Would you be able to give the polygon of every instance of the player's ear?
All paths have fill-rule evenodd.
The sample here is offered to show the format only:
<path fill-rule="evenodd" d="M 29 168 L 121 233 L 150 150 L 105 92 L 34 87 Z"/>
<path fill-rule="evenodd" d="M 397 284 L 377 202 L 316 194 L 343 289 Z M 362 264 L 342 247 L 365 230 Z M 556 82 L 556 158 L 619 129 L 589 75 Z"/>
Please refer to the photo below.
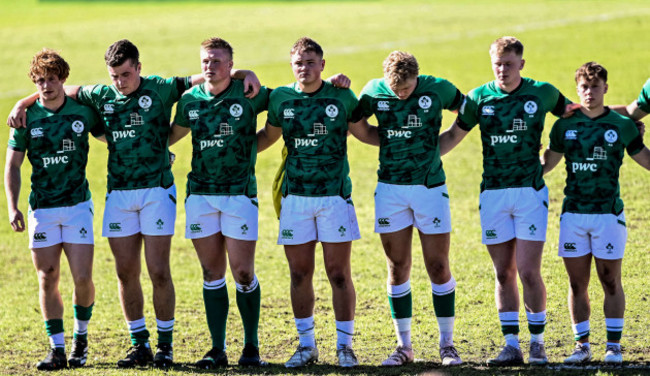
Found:
<path fill-rule="evenodd" d="M 321 71 L 324 70 L 325 64 L 325 59 L 322 59 L 321 62 Z"/>
<path fill-rule="evenodd" d="M 606 82 L 604 85 L 604 94 L 607 93 L 608 89 L 608 85 Z"/>
<path fill-rule="evenodd" d="M 524 67 L 525 63 L 525 59 L 521 59 L 521 62 L 519 70 L 522 70 Z"/>
<path fill-rule="evenodd" d="M 141 62 L 138 62 L 137 66 L 136 67 L 136 71 L 139 75 L 141 71 Z"/>

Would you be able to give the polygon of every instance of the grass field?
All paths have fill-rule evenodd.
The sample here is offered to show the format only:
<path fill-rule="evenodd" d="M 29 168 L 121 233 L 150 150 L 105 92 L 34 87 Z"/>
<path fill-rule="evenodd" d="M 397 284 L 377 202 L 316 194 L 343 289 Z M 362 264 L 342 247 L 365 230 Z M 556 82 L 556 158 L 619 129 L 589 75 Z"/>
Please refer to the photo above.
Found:
<path fill-rule="evenodd" d="M 235 47 L 235 67 L 255 70 L 264 84 L 272 88 L 292 81 L 287 54 L 293 42 L 304 34 L 315 38 L 325 48 L 326 76 L 342 71 L 351 77 L 357 94 L 369 79 L 381 76 L 381 62 L 392 49 L 410 50 L 420 61 L 421 72 L 447 78 L 465 92 L 492 79 L 487 50 L 492 40 L 503 35 L 517 35 L 526 45 L 524 76 L 551 82 L 570 98 L 577 101 L 572 72 L 585 61 L 596 60 L 610 71 L 608 104 L 628 103 L 635 99 L 650 73 L 650 49 L 648 44 L 650 5 L 647 1 L 468 1 L 327 1 L 137 2 L 0 0 L 0 118 L 4 119 L 17 99 L 34 90 L 26 74 L 31 55 L 45 46 L 60 50 L 72 67 L 69 84 L 109 83 L 102 57 L 108 44 L 125 37 L 139 45 L 144 74 L 185 75 L 199 72 L 198 46 L 205 37 L 221 36 Z M 451 199 L 454 227 L 451 240 L 451 269 L 458 283 L 455 339 L 466 365 L 455 369 L 439 369 L 437 334 L 429 284 L 420 256 L 416 254 L 412 276 L 414 315 L 413 342 L 419 362 L 400 370 L 388 370 L 375 367 L 394 349 L 394 338 L 385 289 L 385 261 L 378 236 L 373 233 L 373 191 L 376 180 L 377 151 L 350 138 L 349 149 L 353 194 L 363 238 L 353 244 L 353 275 L 357 291 L 357 307 L 355 349 L 363 366 L 350 373 L 391 375 L 419 373 L 465 375 L 496 373 L 481 365 L 503 345 L 493 295 L 494 278 L 488 254 L 480 243 L 478 198 L 481 170 L 479 132 L 475 131 L 444 159 Z M 46 354 L 47 344 L 38 303 L 37 286 L 26 234 L 14 234 L 6 221 L 0 228 L 0 252 L 4 267 L 0 269 L 0 374 L 36 374 L 34 363 Z M 626 206 L 629 234 L 623 280 L 627 296 L 626 326 L 622 341 L 626 363 L 623 368 L 585 368 L 561 371 L 570 374 L 650 374 L 650 341 L 647 330 L 650 307 L 646 269 L 649 262 L 647 192 L 650 175 L 627 158 L 621 173 L 621 190 Z M 270 183 L 279 162 L 280 144 L 260 155 L 257 165 L 260 211 L 257 273 L 263 290 L 260 341 L 263 357 L 276 365 L 263 371 L 267 374 L 288 373 L 281 365 L 298 344 L 288 295 L 289 275 L 282 247 L 276 245 L 277 225 L 270 199 Z M 69 374 L 163 374 L 156 370 L 117 371 L 115 363 L 129 346 L 127 330 L 119 307 L 112 255 L 105 240 L 99 236 L 106 179 L 106 149 L 101 143 L 92 142 L 88 173 L 96 209 L 95 264 L 96 306 L 89 330 L 91 343 L 89 367 Z M 172 272 L 177 293 L 175 359 L 179 363 L 169 374 L 201 373 L 189 366 L 208 350 L 210 341 L 203 311 L 201 271 L 191 243 L 183 238 L 185 215 L 180 204 L 172 254 Z M 551 374 L 562 368 L 558 364 L 573 346 L 566 298 L 567 282 L 563 266 L 557 255 L 558 221 L 565 173 L 558 167 L 547 179 L 551 199 L 548 234 L 542 270 L 548 289 L 547 353 L 554 364 L 545 369 L 518 368 L 498 371 L 502 374 Z M 316 329 L 322 364 L 302 371 L 313 374 L 345 374 L 335 364 L 335 332 L 329 285 L 318 256 L 316 276 Z M 595 279 L 590 288 L 593 304 L 591 321 L 595 360 L 603 359 L 605 335 L 601 287 Z M 234 283 L 229 275 L 231 307 L 228 329 L 228 353 L 233 363 L 241 352 L 243 331 L 234 299 Z M 189 138 L 171 148 L 178 155 L 174 170 L 180 198 L 183 194 L 192 151 Z M 64 319 L 67 337 L 72 336 L 71 279 L 64 261 L 61 288 L 66 306 Z M 143 272 L 146 318 L 150 331 L 155 328 L 149 280 Z M 30 169 L 25 163 L 20 208 L 26 213 Z M 259 371 L 230 367 L 220 373 L 253 374 Z M 520 337 L 527 342 L 528 334 L 522 308 Z M 445 113 L 444 128 L 452 123 L 453 114 Z M 0 144 L 6 144 L 8 132 L 0 132 Z M 5 201 L 0 199 L 0 212 L 6 213 Z M 544 143 L 553 120 L 549 116 Z"/>

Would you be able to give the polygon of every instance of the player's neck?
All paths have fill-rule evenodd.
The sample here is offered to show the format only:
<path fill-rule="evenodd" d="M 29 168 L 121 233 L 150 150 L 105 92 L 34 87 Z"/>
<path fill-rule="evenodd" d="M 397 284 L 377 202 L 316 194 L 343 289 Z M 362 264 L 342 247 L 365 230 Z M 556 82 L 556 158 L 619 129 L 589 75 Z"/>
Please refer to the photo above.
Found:
<path fill-rule="evenodd" d="M 503 91 L 507 93 L 510 93 L 516 89 L 521 85 L 522 79 L 520 76 L 519 79 L 512 83 L 508 84 L 502 84 L 497 81 L 497 84 L 499 88 Z"/>
<path fill-rule="evenodd" d="M 601 115 L 605 112 L 605 106 L 601 104 L 601 105 L 598 106 L 593 108 L 589 108 L 583 105 L 581 105 L 580 110 L 583 114 L 592 119 L 597 117 Z"/>
<path fill-rule="evenodd" d="M 306 85 L 299 82 L 298 81 L 298 85 L 301 91 L 308 94 L 313 93 L 319 90 L 323 83 L 323 81 L 324 80 L 320 79 L 316 81 Z"/>
<path fill-rule="evenodd" d="M 42 106 L 47 109 L 51 111 L 56 111 L 64 104 L 65 100 L 65 95 L 63 95 L 63 94 L 53 99 L 47 100 L 46 100 L 41 97 L 39 97 L 39 102 L 40 100 Z"/>
<path fill-rule="evenodd" d="M 231 82 L 231 78 L 229 77 L 225 79 L 217 82 L 213 82 L 207 81 L 205 83 L 205 89 L 213 95 L 217 95 L 224 91 L 226 89 L 227 89 Z"/>

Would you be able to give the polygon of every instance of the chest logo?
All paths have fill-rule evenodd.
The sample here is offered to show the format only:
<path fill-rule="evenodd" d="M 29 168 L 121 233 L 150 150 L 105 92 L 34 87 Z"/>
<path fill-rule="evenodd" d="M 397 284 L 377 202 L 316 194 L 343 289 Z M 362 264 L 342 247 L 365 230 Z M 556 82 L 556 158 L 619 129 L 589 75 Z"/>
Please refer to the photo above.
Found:
<path fill-rule="evenodd" d="M 114 112 L 114 104 L 110 103 L 106 104 L 104 104 L 104 113 L 107 114 L 113 114 Z"/>
<path fill-rule="evenodd" d="M 577 130 L 567 130 L 565 133 L 565 140 L 576 140 L 577 138 Z"/>
<path fill-rule="evenodd" d="M 484 106 L 482 109 L 482 115 L 485 116 L 494 116 L 495 113 L 494 106 Z"/>
<path fill-rule="evenodd" d="M 150 108 L 152 104 L 152 100 L 149 96 L 145 95 L 139 98 L 138 103 L 139 104 L 141 108 L 146 109 Z"/>
<path fill-rule="evenodd" d="M 84 125 L 82 121 L 77 120 L 72 123 L 72 130 L 76 133 L 78 134 L 84 131 Z"/>
<path fill-rule="evenodd" d="M 538 108 L 537 104 L 533 101 L 527 101 L 524 105 L 524 110 L 526 113 L 531 115 L 536 113 L 538 109 Z"/>
<path fill-rule="evenodd" d="M 234 117 L 240 117 L 243 113 L 243 107 L 239 104 L 232 104 L 229 110 L 231 115 Z"/>
<path fill-rule="evenodd" d="M 30 133 L 32 138 L 37 138 L 42 137 L 44 136 L 43 129 L 40 127 L 36 128 L 31 129 Z"/>
<path fill-rule="evenodd" d="M 419 106 L 423 109 L 428 109 L 431 107 L 432 103 L 432 101 L 430 97 L 426 96 L 423 96 L 419 98 L 418 102 Z"/>
<path fill-rule="evenodd" d="M 511 129 L 506 130 L 506 132 L 510 133 L 520 131 L 526 131 L 527 127 L 526 123 L 523 119 L 515 118 L 513 120 Z"/>
<path fill-rule="evenodd" d="M 134 112 L 130 114 L 129 123 L 124 126 L 128 128 L 129 128 L 133 126 L 140 126 L 144 124 L 143 118 L 136 112 Z"/>
<path fill-rule="evenodd" d="M 389 101 L 378 101 L 377 104 L 377 110 L 380 111 L 388 111 L 390 110 Z"/>
<path fill-rule="evenodd" d="M 405 127 L 403 128 L 418 128 L 422 127 L 422 123 L 420 118 L 417 115 L 411 114 L 407 116 L 407 123 Z"/>
<path fill-rule="evenodd" d="M 326 107 L 325 112 L 329 118 L 334 118 L 339 114 L 339 110 L 338 109 L 335 105 L 331 104 Z"/>
<path fill-rule="evenodd" d="M 617 141 L 618 137 L 617 131 L 609 129 L 611 130 L 606 131 L 604 135 L 605 140 L 609 143 L 613 143 Z"/>
<path fill-rule="evenodd" d="M 290 119 L 294 118 L 295 115 L 294 110 L 293 108 L 288 108 L 283 110 L 283 115 L 285 119 Z"/>
<path fill-rule="evenodd" d="M 198 120 L 199 118 L 199 110 L 189 110 L 188 113 L 189 120 Z"/>

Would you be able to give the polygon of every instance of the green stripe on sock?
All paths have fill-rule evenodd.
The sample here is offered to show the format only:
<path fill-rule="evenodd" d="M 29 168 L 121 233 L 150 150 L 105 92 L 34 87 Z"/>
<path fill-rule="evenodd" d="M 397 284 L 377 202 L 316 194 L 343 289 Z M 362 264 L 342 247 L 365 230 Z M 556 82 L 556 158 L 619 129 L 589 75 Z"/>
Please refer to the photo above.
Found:
<path fill-rule="evenodd" d="M 504 336 L 508 334 L 512 334 L 517 335 L 519 332 L 519 327 L 518 325 L 514 326 L 508 325 L 502 325 L 501 328 L 501 330 Z"/>
<path fill-rule="evenodd" d="M 140 345 L 145 344 L 149 342 L 150 332 L 146 329 L 139 331 L 130 333 L 131 341 L 133 346 L 140 344 Z"/>
<path fill-rule="evenodd" d="M 620 341 L 622 337 L 622 331 L 607 331 L 607 340 L 610 341 Z"/>
<path fill-rule="evenodd" d="M 545 329 L 545 325 L 528 324 L 528 326 L 530 334 L 539 334 L 543 333 Z"/>
<path fill-rule="evenodd" d="M 252 344 L 257 347 L 259 347 L 258 336 L 259 320 L 260 316 L 261 292 L 259 283 L 255 289 L 256 290 L 249 291 L 245 293 L 238 291 L 236 293 L 236 299 L 238 308 L 241 316 L 245 334 L 244 343 L 247 344 Z"/>
<path fill-rule="evenodd" d="M 408 294 L 402 297 L 396 298 L 390 297 L 388 298 L 391 310 L 391 314 L 392 318 L 399 319 L 404 318 L 408 318 L 412 317 L 412 294 L 409 292 Z"/>
<path fill-rule="evenodd" d="M 78 305 L 73 305 L 74 313 L 74 317 L 79 320 L 86 321 L 90 320 L 92 316 L 93 306 L 94 308 L 94 303 L 92 303 L 89 307 L 85 307 Z"/>
<path fill-rule="evenodd" d="M 432 294 L 433 298 L 433 304 L 435 313 L 437 317 L 455 317 L 455 290 L 449 294 L 443 295 L 438 295 Z"/>
<path fill-rule="evenodd" d="M 51 319 L 45 321 L 45 327 L 47 335 L 50 336 L 60 333 L 64 332 L 63 319 Z"/>

